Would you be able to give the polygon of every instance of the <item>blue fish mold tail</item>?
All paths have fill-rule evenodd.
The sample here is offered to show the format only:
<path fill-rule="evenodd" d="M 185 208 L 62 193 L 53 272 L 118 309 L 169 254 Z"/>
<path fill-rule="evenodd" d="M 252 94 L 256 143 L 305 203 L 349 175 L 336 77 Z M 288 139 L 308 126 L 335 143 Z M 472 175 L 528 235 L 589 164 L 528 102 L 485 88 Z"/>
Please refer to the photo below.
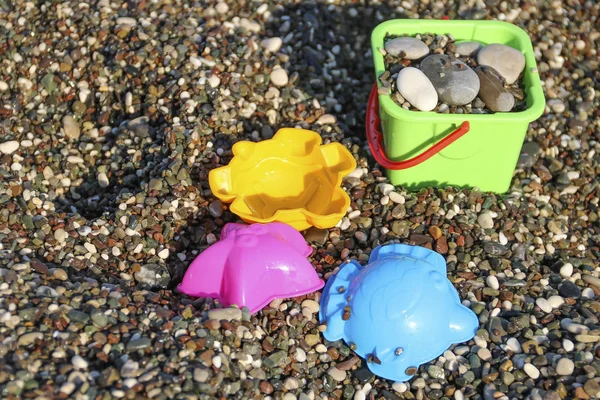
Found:
<path fill-rule="evenodd" d="M 352 282 L 360 273 L 363 268 L 358 262 L 352 260 L 342 265 L 337 273 L 329 278 L 324 288 L 320 304 L 319 318 L 321 323 L 324 323 L 328 326 L 323 334 L 326 339 L 331 342 L 342 339 L 344 335 L 344 318 L 343 320 L 344 309 L 347 304 L 348 290 Z"/>

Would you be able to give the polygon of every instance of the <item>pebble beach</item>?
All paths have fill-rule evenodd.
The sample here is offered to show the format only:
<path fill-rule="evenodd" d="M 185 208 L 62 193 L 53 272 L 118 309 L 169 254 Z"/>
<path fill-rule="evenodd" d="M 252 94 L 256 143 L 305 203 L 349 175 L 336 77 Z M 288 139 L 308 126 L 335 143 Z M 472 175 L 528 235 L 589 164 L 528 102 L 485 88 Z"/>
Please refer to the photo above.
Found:
<path fill-rule="evenodd" d="M 391 400 L 401 399 L 548 400 L 600 398 L 600 134 L 599 3 L 591 0 L 544 1 L 482 0 L 463 2 L 435 1 L 183 1 L 177 0 L 32 2 L 0 0 L 0 399 L 162 399 Z M 252 316 L 246 308 L 223 308 L 216 300 L 190 298 L 174 290 L 195 257 L 218 240 L 224 224 L 240 220 L 210 192 L 207 172 L 231 161 L 233 144 L 241 140 L 263 141 L 285 126 L 318 131 L 325 143 L 340 142 L 353 154 L 359 166 L 341 183 L 353 202 L 338 226 L 327 230 L 311 228 L 304 235 L 314 249 L 310 261 L 325 282 L 347 258 L 366 263 L 374 246 L 402 242 L 431 248 L 446 258 L 448 275 L 464 303 L 480 318 L 475 339 L 450 347 L 442 356 L 421 366 L 409 382 L 395 382 L 375 377 L 344 341 L 326 342 L 318 315 L 321 292 L 292 299 L 279 299 Z M 383 21 L 396 18 L 441 18 L 509 21 L 529 33 L 547 103 L 543 116 L 530 124 L 509 192 L 501 195 L 466 189 L 430 188 L 415 191 L 391 184 L 371 155 L 365 137 L 365 117 L 368 95 L 375 81 L 370 41 L 371 30 Z"/>

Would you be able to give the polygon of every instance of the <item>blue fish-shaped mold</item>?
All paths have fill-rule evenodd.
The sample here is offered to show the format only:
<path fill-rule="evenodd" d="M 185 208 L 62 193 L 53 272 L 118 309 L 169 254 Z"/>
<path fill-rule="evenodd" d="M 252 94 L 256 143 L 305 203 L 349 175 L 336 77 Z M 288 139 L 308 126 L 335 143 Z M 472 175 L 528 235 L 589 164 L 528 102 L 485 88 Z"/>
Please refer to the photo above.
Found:
<path fill-rule="evenodd" d="M 461 304 L 458 293 L 446 276 L 446 264 L 444 258 L 437 253 L 422 247 L 399 244 L 390 244 L 373 249 L 367 266 L 363 267 L 353 260 L 343 265 L 335 276 L 330 277 L 324 289 L 321 302 L 320 321 L 328 325 L 323 336 L 329 341 L 344 340 L 360 356 L 367 359 L 368 368 L 378 376 L 398 382 L 407 381 L 416 373 L 419 366 L 436 358 L 453 344 L 467 341 L 473 338 L 479 324 L 477 316 L 468 308 Z"/>

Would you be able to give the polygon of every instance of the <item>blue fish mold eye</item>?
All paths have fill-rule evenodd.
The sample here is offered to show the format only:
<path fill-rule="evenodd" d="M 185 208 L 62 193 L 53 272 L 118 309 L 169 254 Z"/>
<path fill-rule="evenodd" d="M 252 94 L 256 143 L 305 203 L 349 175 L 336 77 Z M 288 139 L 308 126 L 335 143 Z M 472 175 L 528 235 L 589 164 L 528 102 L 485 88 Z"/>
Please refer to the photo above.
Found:
<path fill-rule="evenodd" d="M 363 267 L 358 262 L 351 260 L 342 265 L 337 273 L 329 278 L 323 291 L 319 318 L 327 327 L 323 335 L 329 341 L 344 340 L 356 354 L 367 360 L 367 366 L 375 375 L 398 382 L 409 381 L 418 371 L 418 367 L 424 363 L 434 360 L 453 344 L 469 341 L 474 337 L 479 325 L 478 317 L 461 303 L 458 293 L 446 275 L 446 263 L 443 257 L 434 251 L 421 247 L 402 244 L 391 244 L 373 248 L 367 265 Z"/>

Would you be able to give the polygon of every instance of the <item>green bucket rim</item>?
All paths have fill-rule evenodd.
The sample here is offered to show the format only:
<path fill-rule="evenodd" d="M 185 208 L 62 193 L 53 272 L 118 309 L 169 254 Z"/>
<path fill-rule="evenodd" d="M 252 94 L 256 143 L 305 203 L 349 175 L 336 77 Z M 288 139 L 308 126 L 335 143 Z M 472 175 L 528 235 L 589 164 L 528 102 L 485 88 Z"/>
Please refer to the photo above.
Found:
<path fill-rule="evenodd" d="M 518 50 L 524 54 L 526 62 L 524 76 L 528 77 L 530 83 L 525 92 L 529 106 L 526 110 L 518 112 L 497 112 L 493 114 L 445 114 L 432 111 L 427 112 L 407 110 L 399 106 L 391 99 L 390 95 L 379 95 L 380 107 L 389 115 L 394 118 L 406 121 L 419 122 L 454 123 L 467 119 L 472 122 L 487 122 L 528 123 L 538 119 L 545 111 L 545 99 L 534 54 L 533 46 L 531 40 L 526 32 L 513 24 L 501 21 L 446 20 L 396 19 L 380 23 L 373 31 L 371 37 L 371 43 L 375 69 L 376 85 L 381 88 L 380 75 L 385 72 L 384 56 L 377 50 L 383 47 L 383 41 L 387 33 L 394 34 L 404 34 L 408 26 L 412 31 L 417 26 L 422 33 L 452 34 L 453 28 L 468 26 L 492 26 L 496 25 L 500 29 L 509 30 L 513 33 L 519 44 Z M 477 41 L 476 34 L 471 40 Z"/>

